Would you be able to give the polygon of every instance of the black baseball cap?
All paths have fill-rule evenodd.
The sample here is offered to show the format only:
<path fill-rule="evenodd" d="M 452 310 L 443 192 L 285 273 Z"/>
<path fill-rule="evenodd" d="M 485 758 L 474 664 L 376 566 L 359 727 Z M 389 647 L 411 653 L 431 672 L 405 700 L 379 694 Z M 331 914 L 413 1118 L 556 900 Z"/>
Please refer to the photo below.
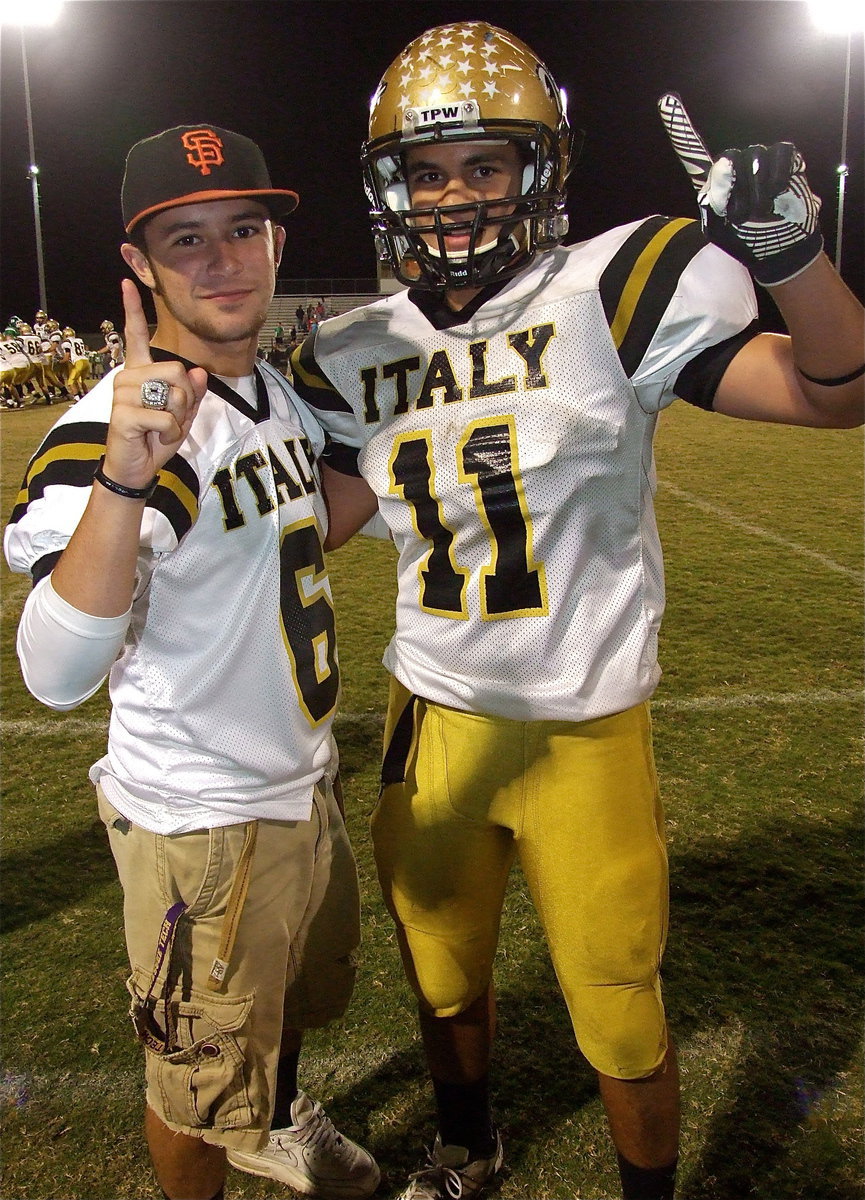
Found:
<path fill-rule="evenodd" d="M 287 214 L 296 208 L 299 196 L 293 191 L 273 188 L 262 152 L 255 143 L 243 135 L 210 124 L 178 126 L 137 142 L 127 155 L 121 198 L 124 225 L 128 234 L 143 220 L 165 209 L 181 205 L 246 196 L 255 197 L 268 207 L 274 219 Z"/>

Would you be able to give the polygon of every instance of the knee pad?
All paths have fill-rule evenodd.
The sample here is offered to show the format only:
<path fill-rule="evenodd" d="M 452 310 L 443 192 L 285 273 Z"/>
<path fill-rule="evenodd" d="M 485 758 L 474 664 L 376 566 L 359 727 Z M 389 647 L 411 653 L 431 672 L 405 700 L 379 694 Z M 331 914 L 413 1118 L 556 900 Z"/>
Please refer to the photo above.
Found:
<path fill-rule="evenodd" d="M 568 1005 L 577 1041 L 581 1051 L 593 1067 L 602 1074 L 625 1080 L 646 1078 L 659 1067 L 667 1051 L 666 1021 L 658 977 L 645 983 L 584 988 L 577 1000 L 569 1000 Z"/>
<path fill-rule="evenodd" d="M 454 943 L 402 925 L 397 918 L 397 933 L 406 977 L 414 993 L 425 1010 L 437 1017 L 453 1017 L 467 1009 L 486 989 L 491 979 L 491 964 L 486 963 L 472 943 Z"/>

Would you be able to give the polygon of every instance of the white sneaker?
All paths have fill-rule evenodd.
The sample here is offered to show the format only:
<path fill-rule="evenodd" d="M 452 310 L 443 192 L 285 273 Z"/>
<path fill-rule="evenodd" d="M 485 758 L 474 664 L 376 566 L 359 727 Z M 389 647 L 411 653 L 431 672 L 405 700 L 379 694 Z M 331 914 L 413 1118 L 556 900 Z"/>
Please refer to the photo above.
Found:
<path fill-rule="evenodd" d="M 464 1197 L 479 1196 L 487 1184 L 491 1181 L 503 1165 L 503 1149 L 501 1139 L 497 1132 L 495 1149 L 490 1157 L 470 1160 L 467 1148 L 454 1145 L 442 1145 L 440 1135 L 437 1135 L 428 1163 L 424 1168 L 410 1176 L 408 1186 L 397 1200 L 460 1200 Z"/>
<path fill-rule="evenodd" d="M 291 1106 L 292 1126 L 272 1130 L 267 1144 L 260 1152 L 252 1153 L 229 1149 L 227 1153 L 228 1162 L 239 1170 L 285 1183 L 301 1194 L 328 1200 L 370 1197 L 377 1187 L 380 1179 L 379 1167 L 368 1152 L 337 1131 L 319 1104 L 300 1091 Z"/>

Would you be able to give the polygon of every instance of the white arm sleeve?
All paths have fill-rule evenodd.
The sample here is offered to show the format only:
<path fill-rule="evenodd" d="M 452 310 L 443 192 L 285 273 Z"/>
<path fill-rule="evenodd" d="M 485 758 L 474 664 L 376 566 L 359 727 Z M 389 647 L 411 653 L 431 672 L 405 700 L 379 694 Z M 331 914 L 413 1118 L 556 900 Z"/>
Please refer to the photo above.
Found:
<path fill-rule="evenodd" d="M 35 698 L 52 709 L 63 711 L 74 709 L 98 690 L 123 646 L 131 615 L 131 609 L 121 616 L 104 618 L 83 613 L 69 604 L 55 592 L 49 575 L 39 583 L 28 596 L 18 627 L 17 650 L 25 684 Z"/>

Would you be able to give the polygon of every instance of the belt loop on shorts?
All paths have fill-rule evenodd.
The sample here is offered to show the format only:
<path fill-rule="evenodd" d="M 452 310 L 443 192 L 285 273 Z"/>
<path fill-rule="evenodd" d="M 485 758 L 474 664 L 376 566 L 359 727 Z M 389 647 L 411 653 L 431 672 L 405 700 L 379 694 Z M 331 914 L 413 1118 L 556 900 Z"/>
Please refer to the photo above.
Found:
<path fill-rule="evenodd" d="M 217 956 L 214 960 L 206 984 L 209 990 L 216 991 L 220 989 L 227 973 L 231 954 L 248 889 L 258 828 L 258 821 L 251 821 L 246 826 L 244 842 L 238 862 L 230 895 L 227 904 Z"/>

